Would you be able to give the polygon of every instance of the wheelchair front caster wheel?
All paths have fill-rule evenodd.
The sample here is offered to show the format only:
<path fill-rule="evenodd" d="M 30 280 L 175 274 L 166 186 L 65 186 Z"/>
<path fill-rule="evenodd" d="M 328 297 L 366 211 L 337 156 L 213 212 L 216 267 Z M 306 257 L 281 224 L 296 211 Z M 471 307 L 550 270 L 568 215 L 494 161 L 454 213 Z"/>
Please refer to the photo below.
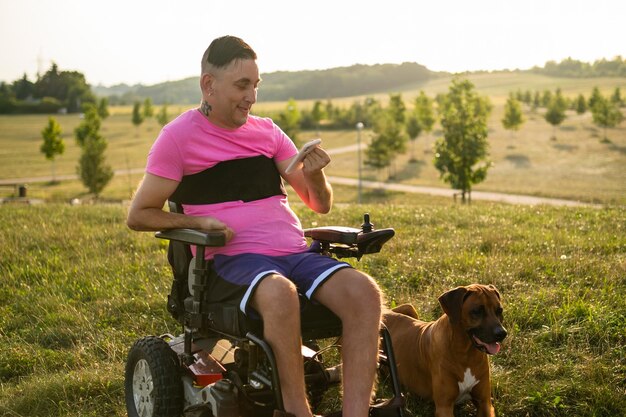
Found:
<path fill-rule="evenodd" d="M 175 353 L 163 339 L 153 336 L 148 336 L 137 341 L 133 346 L 128 354 L 125 371 L 125 396 L 127 412 L 129 417 L 180 417 L 183 410 L 183 390 L 179 362 Z"/>

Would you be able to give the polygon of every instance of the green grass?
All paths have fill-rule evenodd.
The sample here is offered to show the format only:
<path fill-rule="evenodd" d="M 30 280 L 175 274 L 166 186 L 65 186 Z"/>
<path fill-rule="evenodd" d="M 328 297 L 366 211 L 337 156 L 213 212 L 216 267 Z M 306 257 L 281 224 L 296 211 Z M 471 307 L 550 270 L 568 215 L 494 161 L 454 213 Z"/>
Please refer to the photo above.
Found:
<path fill-rule="evenodd" d="M 295 204 L 304 226 L 336 224 L 358 226 L 364 209 L 370 212 L 377 227 L 394 227 L 398 233 L 381 254 L 365 257 L 357 266 L 377 278 L 389 302 L 412 302 L 423 319 L 435 319 L 441 312 L 436 299 L 444 290 L 475 282 L 493 284 L 502 292 L 505 306 L 505 324 L 510 333 L 500 354 L 492 358 L 494 397 L 499 416 L 626 416 L 626 210 L 622 208 L 593 209 L 581 208 L 524 207 L 477 202 L 470 206 L 453 205 L 447 200 L 414 196 L 407 200 L 396 194 L 387 195 L 381 204 L 375 202 L 380 196 L 373 192 L 362 206 L 340 204 L 327 216 L 314 214 Z M 124 226 L 125 209 L 118 205 L 73 207 L 53 204 L 36 206 L 4 205 L 0 207 L 0 416 L 125 416 L 123 401 L 123 366 L 126 354 L 135 339 L 148 334 L 175 333 L 179 330 L 166 311 L 165 302 L 171 278 L 166 261 L 166 245 L 148 233 L 134 233 Z M 432 407 L 411 397 L 409 405 L 417 416 L 432 415 Z M 471 407 L 460 407 L 459 416 L 472 416 Z"/>

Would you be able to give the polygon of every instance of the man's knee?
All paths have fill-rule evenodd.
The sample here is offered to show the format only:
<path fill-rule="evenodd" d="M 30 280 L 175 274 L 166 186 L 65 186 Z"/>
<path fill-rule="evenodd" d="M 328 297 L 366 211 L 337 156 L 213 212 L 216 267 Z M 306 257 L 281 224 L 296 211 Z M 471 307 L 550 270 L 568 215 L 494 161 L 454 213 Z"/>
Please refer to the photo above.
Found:
<path fill-rule="evenodd" d="M 355 292 L 354 296 L 362 301 L 362 305 L 369 309 L 380 311 L 382 307 L 382 293 L 378 285 L 372 278 L 367 275 L 363 274 L 363 277 L 359 283 L 358 292 Z"/>
<path fill-rule="evenodd" d="M 382 301 L 382 293 L 376 282 L 369 275 L 354 269 L 348 269 L 346 268 L 335 275 L 323 286 L 324 292 L 320 301 L 333 309 L 342 319 L 360 316 L 358 317 L 365 318 L 361 315 L 371 316 L 375 319 L 380 316 Z"/>
<path fill-rule="evenodd" d="M 273 274 L 266 277 L 260 282 L 252 298 L 252 305 L 261 315 L 265 319 L 271 316 L 291 316 L 295 313 L 299 312 L 299 298 L 296 286 L 288 279 L 280 275 Z"/>
<path fill-rule="evenodd" d="M 351 297 L 355 299 L 355 301 L 364 300 L 364 303 L 375 306 L 382 304 L 382 293 L 378 285 L 372 277 L 358 270 L 353 270 L 348 284 L 350 288 L 349 292 Z"/>

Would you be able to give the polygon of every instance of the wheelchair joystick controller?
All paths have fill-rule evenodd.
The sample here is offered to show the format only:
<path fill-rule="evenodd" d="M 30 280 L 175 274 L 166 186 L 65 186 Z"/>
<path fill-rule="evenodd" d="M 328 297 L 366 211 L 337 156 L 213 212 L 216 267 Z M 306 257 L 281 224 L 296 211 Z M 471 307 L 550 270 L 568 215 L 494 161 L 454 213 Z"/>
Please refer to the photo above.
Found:
<path fill-rule="evenodd" d="M 372 232 L 374 224 L 373 225 L 370 221 L 370 217 L 369 213 L 365 213 L 364 216 L 364 222 L 361 226 L 362 231 L 363 233 L 367 233 Z"/>

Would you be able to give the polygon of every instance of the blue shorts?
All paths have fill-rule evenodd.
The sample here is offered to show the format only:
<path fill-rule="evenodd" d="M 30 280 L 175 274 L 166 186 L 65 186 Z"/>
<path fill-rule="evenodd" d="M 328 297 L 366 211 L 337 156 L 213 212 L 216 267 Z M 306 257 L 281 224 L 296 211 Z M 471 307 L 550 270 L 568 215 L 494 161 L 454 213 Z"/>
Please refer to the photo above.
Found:
<path fill-rule="evenodd" d="M 240 310 L 246 314 L 250 312 L 248 304 L 256 288 L 263 278 L 273 274 L 277 274 L 289 278 L 296 286 L 299 293 L 311 299 L 315 291 L 331 276 L 341 268 L 352 267 L 348 263 L 339 261 L 333 258 L 312 252 L 306 252 L 282 256 L 271 256 L 256 254 L 244 254 L 231 256 L 219 255 L 214 256 L 214 269 L 220 279 L 237 288 L 243 293 L 239 306 Z"/>

